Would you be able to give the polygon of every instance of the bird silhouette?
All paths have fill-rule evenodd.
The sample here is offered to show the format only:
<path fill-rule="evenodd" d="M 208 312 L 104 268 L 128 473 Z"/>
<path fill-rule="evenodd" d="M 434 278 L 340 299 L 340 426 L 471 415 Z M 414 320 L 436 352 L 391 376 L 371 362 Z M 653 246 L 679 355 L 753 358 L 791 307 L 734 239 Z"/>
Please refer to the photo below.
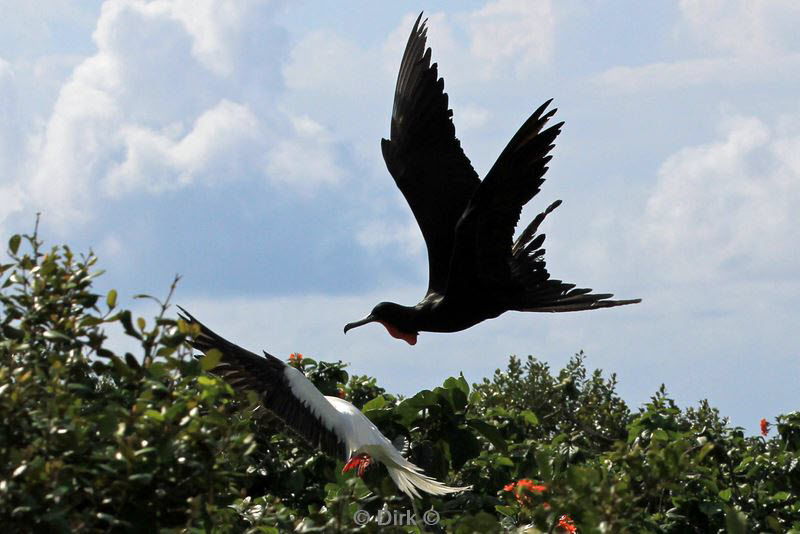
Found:
<path fill-rule="evenodd" d="M 415 306 L 404 306 L 390 302 L 381 302 L 363 319 L 345 325 L 344 331 L 372 322 L 382 323 L 391 336 L 415 345 L 419 331 L 456 332 L 509 311 L 564 312 L 596 309 L 638 303 L 641 299 L 609 300 L 612 294 L 592 294 L 591 290 L 550 278 L 544 259 L 544 234 L 536 234 L 540 224 L 562 201 L 553 202 L 529 224 L 514 242 L 513 237 L 523 206 L 539 192 L 554 143 L 564 122 L 544 128 L 557 110 L 547 110 L 551 99 L 534 111 L 508 143 L 484 179 L 480 180 L 457 139 L 443 79 L 438 77 L 436 63 L 431 64 L 431 49 L 426 47 L 426 24 L 421 13 L 414 25 L 403 55 L 396 85 L 389 139 L 382 139 L 381 148 L 388 169 L 407 201 L 420 227 L 428 251 L 429 281 L 426 296 Z"/>
<path fill-rule="evenodd" d="M 209 329 L 184 309 L 180 307 L 179 317 L 188 324 L 199 326 L 199 333 L 190 340 L 192 347 L 204 353 L 216 348 L 221 355 L 218 364 L 209 371 L 224 379 L 237 391 L 254 391 L 259 397 L 261 406 L 281 419 L 285 425 L 314 447 L 337 459 L 346 460 L 342 473 L 355 469 L 358 476 L 363 476 L 367 468 L 377 462 L 385 464 L 390 476 L 400 490 L 410 497 L 420 497 L 420 491 L 435 495 L 442 495 L 469 490 L 471 487 L 454 487 L 448 486 L 424 474 L 420 468 L 403 457 L 401 453 L 359 409 L 346 400 L 331 396 L 324 396 L 300 370 L 265 352 L 263 358 L 228 341 Z"/>

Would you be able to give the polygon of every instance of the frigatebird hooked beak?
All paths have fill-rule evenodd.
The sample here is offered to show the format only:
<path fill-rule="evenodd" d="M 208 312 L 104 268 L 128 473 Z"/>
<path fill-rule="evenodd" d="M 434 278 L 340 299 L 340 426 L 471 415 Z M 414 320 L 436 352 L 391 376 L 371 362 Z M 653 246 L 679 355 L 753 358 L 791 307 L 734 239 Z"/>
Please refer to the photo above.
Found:
<path fill-rule="evenodd" d="M 407 308 L 393 303 L 383 302 L 376 306 L 370 314 L 361 320 L 346 324 L 344 328 L 345 335 L 350 329 L 373 322 L 379 322 L 385 327 L 390 335 L 395 338 L 404 340 L 411 345 L 415 345 L 417 341 L 418 331 L 408 325 L 414 318 L 414 314 L 409 312 Z"/>
<path fill-rule="evenodd" d="M 405 459 L 401 453 L 359 409 L 349 402 L 338 397 L 324 396 L 300 370 L 265 352 L 263 358 L 226 340 L 206 327 L 181 307 L 179 317 L 189 325 L 197 325 L 200 331 L 189 343 L 204 354 L 214 348 L 221 353 L 220 361 L 210 372 L 226 380 L 237 391 L 254 391 L 259 397 L 261 406 L 278 417 L 293 431 L 313 446 L 334 457 L 346 461 L 342 473 L 355 469 L 359 477 L 363 476 L 368 466 L 379 462 L 386 466 L 388 473 L 399 489 L 410 497 L 420 497 L 420 491 L 435 495 L 442 495 L 469 490 L 471 487 L 450 487 L 426 475 L 419 467 Z"/>
<path fill-rule="evenodd" d="M 407 201 L 419 225 L 426 243 L 429 265 L 429 282 L 426 296 L 414 307 L 383 302 L 377 305 L 366 318 L 346 325 L 344 331 L 373 322 L 382 323 L 392 336 L 414 344 L 420 331 L 453 332 L 462 330 L 508 311 L 560 312 L 586 310 L 638 303 L 641 299 L 609 300 L 612 294 L 592 294 L 591 290 L 550 278 L 545 265 L 543 244 L 545 236 L 537 233 L 539 225 L 562 201 L 554 202 L 535 218 L 514 242 L 513 235 L 523 207 L 539 192 L 554 143 L 564 122 L 544 128 L 557 110 L 547 110 L 550 100 L 535 110 L 512 138 L 484 179 L 480 180 L 456 137 L 443 79 L 438 77 L 436 63 L 431 64 L 431 49 L 426 47 L 426 24 L 421 13 L 413 28 L 404 52 L 396 84 L 389 139 L 382 139 L 381 148 L 388 169 Z"/>
<path fill-rule="evenodd" d="M 373 314 L 369 314 L 369 315 L 362 319 L 354 322 L 349 323 L 344 326 L 344 333 L 346 334 L 349 330 L 372 322 L 376 322 L 377 320 Z"/>

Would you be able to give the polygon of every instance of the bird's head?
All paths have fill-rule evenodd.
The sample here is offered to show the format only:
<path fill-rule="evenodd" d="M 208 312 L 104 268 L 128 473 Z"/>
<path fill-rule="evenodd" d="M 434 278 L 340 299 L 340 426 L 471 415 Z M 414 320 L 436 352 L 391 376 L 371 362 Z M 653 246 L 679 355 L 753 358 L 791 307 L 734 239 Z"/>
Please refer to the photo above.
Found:
<path fill-rule="evenodd" d="M 344 328 L 345 335 L 350 329 L 374 322 L 381 323 L 392 337 L 403 340 L 412 345 L 417 343 L 418 330 L 414 324 L 414 309 L 389 302 L 381 302 L 373 308 L 372 312 L 364 318 L 358 321 L 346 324 Z"/>
<path fill-rule="evenodd" d="M 357 474 L 359 477 L 363 477 L 366 470 L 373 462 L 372 458 L 367 453 L 360 453 L 350 458 L 343 468 L 342 473 L 345 473 L 357 467 Z"/>

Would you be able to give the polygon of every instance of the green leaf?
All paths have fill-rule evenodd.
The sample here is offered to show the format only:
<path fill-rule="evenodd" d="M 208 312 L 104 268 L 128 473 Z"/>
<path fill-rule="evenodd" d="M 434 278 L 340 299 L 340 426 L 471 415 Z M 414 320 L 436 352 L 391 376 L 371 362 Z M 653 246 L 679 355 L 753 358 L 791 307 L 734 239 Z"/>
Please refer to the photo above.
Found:
<path fill-rule="evenodd" d="M 496 505 L 494 509 L 505 516 L 511 517 L 515 516 L 516 512 L 515 508 L 511 506 L 501 505 Z"/>
<path fill-rule="evenodd" d="M 148 473 L 139 473 L 128 476 L 128 479 L 133 482 L 142 482 L 146 484 L 152 480 L 152 474 Z"/>
<path fill-rule="evenodd" d="M 445 434 L 450 447 L 450 453 L 453 466 L 453 469 L 457 470 L 461 468 L 465 462 L 480 455 L 481 451 L 480 443 L 474 435 L 465 429 L 455 429 Z"/>
<path fill-rule="evenodd" d="M 73 341 L 70 337 L 63 333 L 55 330 L 48 330 L 42 335 L 47 339 L 58 339 L 68 341 Z"/>
<path fill-rule="evenodd" d="M 206 386 L 210 386 L 216 384 L 216 380 L 213 378 L 206 376 L 200 376 L 197 378 L 197 382 L 202 385 Z"/>
<path fill-rule="evenodd" d="M 134 337 L 140 340 L 143 338 L 134 328 L 132 322 L 131 312 L 128 310 L 123 310 L 116 315 L 113 319 L 118 319 L 123 326 L 127 335 Z"/>
<path fill-rule="evenodd" d="M 126 352 L 124 356 L 126 364 L 132 369 L 137 369 L 137 370 L 141 368 L 141 366 L 137 359 L 130 353 Z"/>
<path fill-rule="evenodd" d="M 770 515 L 766 517 L 767 523 L 774 532 L 780 532 L 784 531 L 784 530 L 777 518 L 774 516 Z M 796 533 L 798 531 L 794 529 L 787 534 Z"/>
<path fill-rule="evenodd" d="M 521 414 L 527 423 L 534 426 L 539 424 L 538 418 L 537 417 L 532 411 L 528 410 L 523 410 Z"/>
<path fill-rule="evenodd" d="M 479 403 L 482 399 L 482 398 L 481 394 L 477 391 L 472 391 L 469 396 L 468 400 L 470 405 L 475 405 Z"/>
<path fill-rule="evenodd" d="M 429 390 L 422 390 L 408 400 L 411 403 L 418 408 L 422 408 L 434 406 L 438 405 L 438 396 L 433 392 Z"/>
<path fill-rule="evenodd" d="M 219 363 L 223 354 L 217 349 L 212 348 L 201 358 L 200 363 L 201 368 L 205 371 L 208 371 L 215 368 Z"/>
<path fill-rule="evenodd" d="M 40 274 L 46 277 L 53 272 L 56 268 L 55 262 L 51 260 L 45 260 L 40 266 L 40 271 L 39 269 Z"/>
<path fill-rule="evenodd" d="M 660 428 L 658 428 L 653 431 L 652 435 L 652 439 L 658 441 L 665 441 L 669 440 L 669 437 L 666 431 Z"/>
<path fill-rule="evenodd" d="M 471 419 L 467 421 L 468 425 L 476 430 L 485 438 L 489 441 L 499 450 L 505 452 L 506 450 L 506 443 L 502 436 L 496 427 L 481 420 L 477 419 Z"/>
<path fill-rule="evenodd" d="M 718 492 L 718 496 L 725 502 L 729 502 L 732 494 L 732 489 L 728 488 Z"/>
<path fill-rule="evenodd" d="M 108 523 L 109 523 L 113 524 L 117 522 L 116 518 L 112 515 L 101 512 L 98 512 L 96 515 L 97 518 Z"/>
<path fill-rule="evenodd" d="M 697 455 L 696 460 L 698 462 L 702 461 L 709 452 L 714 449 L 715 445 L 712 443 L 705 443 L 700 450 Z"/>
<path fill-rule="evenodd" d="M 108 358 L 112 361 L 114 370 L 116 372 L 116 376 L 123 376 L 129 378 L 133 376 L 131 368 L 123 362 L 121 358 L 116 355 L 112 353 L 104 353 L 99 355 Z"/>
<path fill-rule="evenodd" d="M 462 391 L 466 397 L 469 393 L 469 386 L 462 374 L 458 378 L 452 377 L 447 378 L 443 384 L 444 389 L 458 389 Z"/>
<path fill-rule="evenodd" d="M 746 456 L 748 457 L 743 458 L 739 465 L 733 471 L 737 473 L 743 471 L 747 468 L 748 465 L 754 461 L 754 457 L 750 456 Z"/>
<path fill-rule="evenodd" d="M 103 319 L 98 317 L 87 315 L 80 320 L 80 326 L 85 327 L 89 327 L 98 325 L 104 323 Z"/>
<path fill-rule="evenodd" d="M 114 308 L 116 304 L 117 296 L 117 291 L 113 289 L 111 289 L 108 293 L 106 299 L 106 303 L 109 309 L 110 310 Z"/>
<path fill-rule="evenodd" d="M 508 467 L 513 467 L 514 465 L 513 461 L 509 458 L 505 456 L 497 456 L 492 462 L 496 465 Z"/>
<path fill-rule="evenodd" d="M 9 240 L 9 248 L 12 254 L 16 254 L 18 250 L 21 240 L 21 238 L 19 234 L 14 234 Z"/>
<path fill-rule="evenodd" d="M 739 510 L 731 506 L 726 506 L 725 509 L 726 525 L 728 534 L 747 534 L 747 520 L 745 515 Z"/>
<path fill-rule="evenodd" d="M 164 416 L 158 411 L 151 409 L 145 411 L 144 416 L 158 421 L 162 421 L 164 420 Z"/>
<path fill-rule="evenodd" d="M 785 501 L 789 499 L 791 495 L 791 493 L 786 491 L 782 491 L 776 493 L 771 496 L 771 500 L 776 501 Z"/>
<path fill-rule="evenodd" d="M 460 386 L 456 387 L 448 388 L 437 388 L 434 390 L 437 395 L 443 399 L 457 412 L 459 412 L 463 410 L 467 404 L 467 398 Z"/>
<path fill-rule="evenodd" d="M 423 390 L 412 397 L 404 400 L 396 406 L 395 411 L 401 418 L 402 424 L 409 425 L 418 419 L 420 410 L 426 408 L 438 405 L 438 395 L 429 390 Z"/>
<path fill-rule="evenodd" d="M 371 410 L 375 410 L 383 408 L 386 404 L 386 401 L 383 395 L 379 395 L 369 401 L 363 406 L 362 411 L 365 412 Z"/>

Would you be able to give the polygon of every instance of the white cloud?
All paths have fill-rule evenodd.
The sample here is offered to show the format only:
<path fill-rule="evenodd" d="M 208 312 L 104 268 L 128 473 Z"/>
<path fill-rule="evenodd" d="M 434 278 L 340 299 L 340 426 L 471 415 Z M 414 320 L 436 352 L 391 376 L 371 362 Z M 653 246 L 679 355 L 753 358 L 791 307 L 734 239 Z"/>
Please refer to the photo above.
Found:
<path fill-rule="evenodd" d="M 672 62 L 657 62 L 641 66 L 622 66 L 614 67 L 605 71 L 595 78 L 595 82 L 602 86 L 617 92 L 633 92 L 644 91 L 650 93 L 657 91 L 680 89 L 687 86 L 703 84 L 716 79 L 738 78 L 742 73 L 740 62 L 730 58 L 716 59 L 696 59 Z"/>
<path fill-rule="evenodd" d="M 594 79 L 598 84 L 614 91 L 626 93 L 642 91 L 649 92 L 680 89 L 687 87 L 713 83 L 735 84 L 796 83 L 800 64 L 800 43 L 795 22 L 800 19 L 800 4 L 791 0 L 764 1 L 760 0 L 681 0 L 680 5 L 680 18 L 674 30 L 676 41 L 698 43 L 697 57 L 672 61 L 658 61 L 638 66 L 621 66 L 610 68 Z"/>
<path fill-rule="evenodd" d="M 800 145 L 800 137 L 780 138 L 763 122 L 756 117 L 731 117 L 722 124 L 723 139 L 712 143 L 682 149 L 668 158 L 660 167 L 656 186 L 647 204 L 643 230 L 645 246 L 662 271 L 685 281 L 707 281 L 727 276 L 736 279 L 795 271 L 800 265 L 800 257 L 796 251 L 793 220 L 800 207 L 800 164 L 796 155 Z"/>
<path fill-rule="evenodd" d="M 124 244 L 124 243 L 117 235 L 110 233 L 104 237 L 98 248 L 98 257 L 106 259 L 115 259 L 120 255 L 126 255 L 129 250 Z"/>
<path fill-rule="evenodd" d="M 294 135 L 276 142 L 269 151 L 266 169 L 271 181 L 286 184 L 307 194 L 312 193 L 319 185 L 331 185 L 339 183 L 344 172 L 336 160 L 334 139 L 324 127 L 307 116 L 302 117 L 292 117 Z"/>
<path fill-rule="evenodd" d="M 163 10 L 181 23 L 192 38 L 192 54 L 208 68 L 220 75 L 230 75 L 234 68 L 235 57 L 241 44 L 242 28 L 246 26 L 246 19 L 256 6 L 269 3 L 262 0 L 178 0 L 173 2 L 169 1 L 153 2 L 154 9 Z"/>
<path fill-rule="evenodd" d="M 109 141 L 115 138 L 115 130 L 120 122 L 120 112 L 110 91 L 115 86 L 117 66 L 109 56 L 97 55 L 81 64 L 75 71 L 71 79 L 61 90 L 53 113 L 46 128 L 42 146 L 37 157 L 36 169 L 29 183 L 30 195 L 37 205 L 36 209 L 44 208 L 57 220 L 85 218 L 85 208 L 89 200 L 92 177 L 101 168 L 108 164 Z"/>
<path fill-rule="evenodd" d="M 203 113 L 195 122 L 193 128 L 179 139 L 170 132 L 180 128 L 167 128 L 163 131 L 156 131 L 133 124 L 121 126 L 119 133 L 121 143 L 127 148 L 125 160 L 112 168 L 105 179 L 105 190 L 113 196 L 140 189 L 153 193 L 176 189 L 190 184 L 201 176 L 210 181 L 235 178 L 242 170 L 236 168 L 238 162 L 247 160 L 250 153 L 259 151 L 259 119 L 245 106 L 222 99 L 218 105 Z"/>
<path fill-rule="evenodd" d="M 152 194 L 205 180 L 242 176 L 252 178 L 265 174 L 267 168 L 287 170 L 286 144 L 268 151 L 277 138 L 292 146 L 305 142 L 314 152 L 302 169 L 284 173 L 278 182 L 306 190 L 307 185 L 295 177 L 312 167 L 312 181 L 320 181 L 321 170 L 313 168 L 313 160 L 321 167 L 331 162 L 326 139 L 309 142 L 308 132 L 291 129 L 291 119 L 278 109 L 271 95 L 281 81 L 279 68 L 284 32 L 271 23 L 275 3 L 262 1 L 203 0 L 195 3 L 184 0 L 109 0 L 103 3 L 93 36 L 97 52 L 77 62 L 68 78 L 59 88 L 50 115 L 38 123 L 31 120 L 30 131 L 10 131 L 7 120 L 0 141 L 0 161 L 5 153 L 30 158 L 13 173 L 4 161 L 1 167 L 14 183 L 15 196 L 27 209 L 40 210 L 63 231 L 72 223 L 90 220 L 102 195 L 119 196 L 139 189 Z M 0 84 L 19 91 L 13 76 L 13 64 L 0 62 Z M 48 57 L 34 60 L 26 69 L 26 84 L 35 79 Z M 3 90 L 0 96 L 0 114 L 18 107 L 7 101 L 15 92 Z M 333 165 L 327 181 L 335 181 L 341 172 Z M 265 162 L 266 153 L 272 153 L 279 161 Z M 28 149 L 28 153 L 13 146 L 12 139 Z M 280 133 L 289 126 L 290 135 Z"/>
<path fill-rule="evenodd" d="M 12 215 L 22 210 L 24 205 L 24 194 L 20 186 L 14 180 L 20 160 L 21 148 L 23 144 L 20 140 L 20 132 L 14 70 L 11 63 L 0 57 L 0 231 L 4 237 L 7 231 L 3 224 Z"/>
<path fill-rule="evenodd" d="M 709 44 L 718 50 L 740 56 L 751 57 L 766 57 L 787 52 L 791 50 L 800 51 L 800 41 L 797 37 L 796 24 L 800 17 L 800 4 L 793 0 L 681 0 L 680 6 L 681 13 L 693 37 L 702 43 Z"/>
<path fill-rule="evenodd" d="M 487 4 L 482 8 L 469 14 L 467 25 L 471 42 L 470 49 L 474 57 L 481 62 L 481 68 L 486 77 L 493 77 L 497 71 L 505 70 L 512 64 L 519 75 L 532 66 L 548 62 L 553 52 L 553 39 L 555 19 L 550 0 L 496 0 Z"/>
<path fill-rule="evenodd" d="M 624 93 L 644 92 L 651 94 L 661 91 L 673 91 L 690 87 L 716 83 L 730 85 L 735 84 L 796 83 L 800 69 L 800 53 L 763 57 L 754 62 L 753 58 L 734 56 L 713 58 L 690 59 L 671 62 L 656 62 L 640 66 L 621 66 L 610 68 L 594 78 L 594 82 L 600 86 L 615 92 Z"/>
<path fill-rule="evenodd" d="M 534 66 L 547 63 L 553 52 L 555 18 L 550 0 L 496 0 L 477 10 L 447 15 L 441 12 L 425 12 L 428 30 L 427 44 L 432 49 L 433 61 L 439 65 L 439 75 L 447 78 L 447 87 L 455 87 L 475 81 L 485 81 L 511 69 L 521 76 Z M 411 29 L 419 13 L 408 13 L 387 36 L 382 47 L 360 47 L 334 29 L 321 29 L 306 35 L 292 49 L 289 61 L 282 71 L 289 89 L 317 93 L 344 95 L 343 104 L 352 117 L 352 104 L 362 111 L 364 105 L 363 96 L 383 93 L 394 84 L 402 55 Z M 483 109 L 463 107 L 466 128 L 482 124 L 485 119 Z M 464 42 L 461 32 L 465 32 L 468 43 Z"/>
<path fill-rule="evenodd" d="M 10 216 L 21 211 L 24 206 L 24 195 L 19 186 L 15 184 L 4 184 L 0 183 L 0 209 L 0 235 L 5 237 L 7 231 L 3 223 L 10 218 Z"/>
<path fill-rule="evenodd" d="M 28 61 L 39 56 L 55 44 L 64 52 L 71 53 L 83 48 L 89 40 L 89 35 L 99 12 L 100 1 L 92 0 L 77 2 L 70 0 L 39 0 L 32 2 L 21 0 L 0 0 L 0 11 L 3 15 L 0 21 L 0 47 L 6 59 L 14 63 Z"/>
<path fill-rule="evenodd" d="M 379 51 L 372 51 L 359 47 L 350 40 L 342 37 L 332 30 L 325 29 L 311 32 L 300 40 L 292 49 L 289 55 L 289 60 L 282 71 L 288 88 L 294 90 L 302 90 L 321 91 L 349 97 L 366 93 L 375 86 L 377 69 L 380 60 Z"/>
<path fill-rule="evenodd" d="M 380 220 L 374 220 L 367 223 L 357 232 L 357 240 L 363 247 L 373 251 L 380 251 L 386 248 L 399 248 L 402 255 L 407 256 L 415 256 L 424 250 L 424 240 L 415 219 L 412 217 L 404 224 Z"/>
<path fill-rule="evenodd" d="M 12 129 L 17 121 L 17 106 L 14 81 L 14 74 L 10 63 L 0 56 L 0 122 L 1 126 L 0 131 L 0 174 L 0 185 L 7 179 L 3 175 L 7 176 L 12 173 L 12 168 L 15 164 L 15 149 L 17 132 Z"/>
<path fill-rule="evenodd" d="M 490 116 L 488 109 L 473 105 L 466 105 L 454 110 L 454 119 L 457 123 L 457 130 L 460 132 L 479 129 L 486 124 Z"/>
<path fill-rule="evenodd" d="M 534 67 L 548 63 L 553 55 L 556 17 L 550 0 L 495 0 L 486 3 L 482 8 L 454 14 L 439 12 L 425 13 L 428 29 L 428 45 L 432 50 L 432 60 L 438 64 L 440 76 L 445 76 L 450 87 L 475 82 L 485 82 L 498 76 L 507 77 L 512 70 L 519 76 L 524 76 Z M 409 13 L 387 37 L 383 49 L 384 72 L 393 78 L 396 74 L 409 33 L 418 14 Z M 461 31 L 465 33 L 468 43 L 463 42 Z"/>

